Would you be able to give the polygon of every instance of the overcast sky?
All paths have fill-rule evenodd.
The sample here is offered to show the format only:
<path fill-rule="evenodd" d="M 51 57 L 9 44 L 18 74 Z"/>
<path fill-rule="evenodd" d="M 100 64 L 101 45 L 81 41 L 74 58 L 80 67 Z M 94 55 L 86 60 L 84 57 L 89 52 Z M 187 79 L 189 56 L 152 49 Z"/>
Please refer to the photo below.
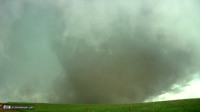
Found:
<path fill-rule="evenodd" d="M 200 98 L 200 90 L 198 90 L 200 83 L 200 0 L 99 0 L 25 0 L 0 0 L 0 102 L 38 102 L 61 103 L 90 103 L 94 104 L 103 103 L 131 103 L 166 100 L 192 98 Z"/>

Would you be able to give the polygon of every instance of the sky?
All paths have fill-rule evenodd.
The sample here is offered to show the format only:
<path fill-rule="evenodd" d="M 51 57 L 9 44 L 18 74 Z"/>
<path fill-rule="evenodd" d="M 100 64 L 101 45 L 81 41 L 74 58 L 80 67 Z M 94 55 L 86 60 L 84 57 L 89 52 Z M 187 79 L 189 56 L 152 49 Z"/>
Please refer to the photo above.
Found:
<path fill-rule="evenodd" d="M 198 0 L 132 0 L 56 0 L 0 0 L 0 102 L 33 102 L 56 103 L 64 103 L 105 104 L 116 103 L 120 104 L 127 103 L 134 103 L 169 100 L 193 98 L 200 98 L 200 90 L 198 90 L 200 83 L 200 3 Z"/>

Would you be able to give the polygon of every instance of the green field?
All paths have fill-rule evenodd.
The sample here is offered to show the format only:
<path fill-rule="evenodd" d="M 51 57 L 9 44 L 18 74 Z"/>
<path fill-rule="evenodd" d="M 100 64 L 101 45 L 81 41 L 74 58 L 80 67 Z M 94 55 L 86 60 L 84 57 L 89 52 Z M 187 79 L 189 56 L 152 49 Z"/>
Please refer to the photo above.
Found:
<path fill-rule="evenodd" d="M 13 112 L 200 112 L 200 99 L 186 99 L 184 100 L 179 100 L 167 101 L 157 102 L 145 103 L 127 104 L 85 104 L 46 104 L 38 103 L 32 104 L 33 106 L 34 104 L 35 108 L 34 110 L 17 110 Z M 0 112 L 9 112 L 4 110 Z M 20 104 L 18 103 L 13 103 L 16 104 Z"/>

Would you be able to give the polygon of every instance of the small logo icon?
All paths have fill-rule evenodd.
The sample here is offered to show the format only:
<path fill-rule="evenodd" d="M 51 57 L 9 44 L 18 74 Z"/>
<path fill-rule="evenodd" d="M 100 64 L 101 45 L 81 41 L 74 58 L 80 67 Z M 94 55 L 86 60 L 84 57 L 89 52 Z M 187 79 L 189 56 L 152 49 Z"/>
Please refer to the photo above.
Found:
<path fill-rule="evenodd" d="M 11 106 L 9 105 L 3 105 L 3 109 L 11 109 Z"/>

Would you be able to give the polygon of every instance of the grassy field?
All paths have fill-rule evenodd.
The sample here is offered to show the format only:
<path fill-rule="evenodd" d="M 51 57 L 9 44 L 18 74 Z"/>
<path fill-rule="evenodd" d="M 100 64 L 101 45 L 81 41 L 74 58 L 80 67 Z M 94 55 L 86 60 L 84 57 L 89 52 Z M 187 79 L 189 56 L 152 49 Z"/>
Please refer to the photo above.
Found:
<path fill-rule="evenodd" d="M 80 105 L 78 104 L 43 104 L 41 103 L 31 104 L 35 106 L 35 109 L 33 110 L 23 110 L 9 111 L 1 110 L 0 112 L 200 112 L 200 99 L 186 99 L 184 100 L 180 100 L 166 101 L 158 102 L 146 103 L 128 104 L 100 104 L 96 105 L 92 104 L 93 105 L 85 104 Z M 20 104 L 18 103 L 13 103 L 16 104 Z"/>

